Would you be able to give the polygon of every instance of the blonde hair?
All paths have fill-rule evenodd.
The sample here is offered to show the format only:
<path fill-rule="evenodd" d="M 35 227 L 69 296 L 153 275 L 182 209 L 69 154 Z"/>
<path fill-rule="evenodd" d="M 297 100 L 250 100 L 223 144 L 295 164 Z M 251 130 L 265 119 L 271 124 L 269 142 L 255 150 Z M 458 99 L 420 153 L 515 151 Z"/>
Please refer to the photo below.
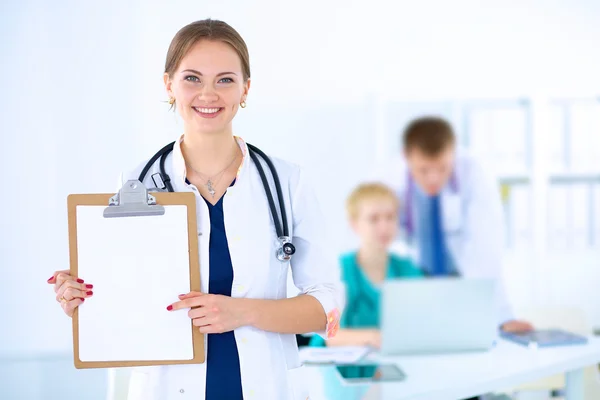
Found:
<path fill-rule="evenodd" d="M 348 216 L 351 220 L 356 218 L 361 204 L 366 201 L 377 199 L 387 199 L 394 203 L 396 209 L 400 206 L 400 202 L 397 196 L 391 188 L 384 184 L 376 182 L 362 183 L 353 190 L 347 199 L 346 204 L 346 208 Z"/>

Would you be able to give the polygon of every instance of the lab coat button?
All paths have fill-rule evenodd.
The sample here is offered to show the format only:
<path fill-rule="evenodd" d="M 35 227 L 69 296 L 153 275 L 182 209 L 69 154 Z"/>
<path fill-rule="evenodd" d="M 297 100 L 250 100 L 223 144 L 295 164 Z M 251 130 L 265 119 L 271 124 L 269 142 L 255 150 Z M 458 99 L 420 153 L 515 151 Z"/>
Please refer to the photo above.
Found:
<path fill-rule="evenodd" d="M 179 391 L 181 394 L 185 393 L 184 389 L 180 389 Z"/>
<path fill-rule="evenodd" d="M 244 290 L 244 286 L 240 284 L 235 284 L 233 285 L 232 286 L 232 293 L 236 293 L 235 294 L 242 292 Z"/>

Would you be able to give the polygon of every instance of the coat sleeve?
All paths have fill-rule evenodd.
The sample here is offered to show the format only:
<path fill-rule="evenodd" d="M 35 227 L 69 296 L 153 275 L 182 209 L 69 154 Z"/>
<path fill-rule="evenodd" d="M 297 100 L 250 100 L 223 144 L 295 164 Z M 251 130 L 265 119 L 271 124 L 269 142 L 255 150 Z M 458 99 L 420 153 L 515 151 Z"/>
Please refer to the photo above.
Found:
<path fill-rule="evenodd" d="M 326 339 L 334 336 L 337 332 L 343 308 L 343 291 L 340 276 L 340 269 L 330 241 L 328 237 L 326 224 L 315 194 L 303 174 L 302 170 L 298 169 L 292 175 L 290 184 L 291 192 L 291 203 L 293 224 L 292 239 L 296 252 L 291 261 L 291 267 L 294 284 L 302 294 L 315 297 L 323 307 L 324 315 L 327 319 L 326 330 L 316 333 Z"/>
<path fill-rule="evenodd" d="M 484 167 L 474 160 L 472 162 L 465 175 L 464 182 L 469 182 L 468 186 L 460 189 L 466 191 L 463 195 L 465 199 L 465 229 L 461 247 L 455 256 L 457 265 L 462 275 L 466 277 L 479 278 L 490 278 L 496 280 L 496 301 L 498 317 L 501 324 L 513 318 L 512 311 L 506 294 L 503 276 L 503 260 L 505 228 L 500 193 L 495 180 L 493 176 L 485 172 Z"/>

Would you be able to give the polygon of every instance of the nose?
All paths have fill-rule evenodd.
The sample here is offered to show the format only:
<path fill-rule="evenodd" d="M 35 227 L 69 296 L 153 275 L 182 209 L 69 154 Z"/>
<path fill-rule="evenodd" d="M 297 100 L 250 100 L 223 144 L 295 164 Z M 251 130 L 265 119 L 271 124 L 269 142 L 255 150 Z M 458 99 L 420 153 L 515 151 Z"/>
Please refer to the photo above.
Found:
<path fill-rule="evenodd" d="M 429 183 L 434 184 L 438 183 L 441 179 L 442 178 L 442 174 L 436 171 L 432 171 L 428 174 L 427 178 Z"/>
<path fill-rule="evenodd" d="M 204 85 L 200 90 L 198 94 L 198 99 L 202 101 L 207 103 L 216 102 L 219 98 L 218 94 L 216 90 L 213 85 Z"/>

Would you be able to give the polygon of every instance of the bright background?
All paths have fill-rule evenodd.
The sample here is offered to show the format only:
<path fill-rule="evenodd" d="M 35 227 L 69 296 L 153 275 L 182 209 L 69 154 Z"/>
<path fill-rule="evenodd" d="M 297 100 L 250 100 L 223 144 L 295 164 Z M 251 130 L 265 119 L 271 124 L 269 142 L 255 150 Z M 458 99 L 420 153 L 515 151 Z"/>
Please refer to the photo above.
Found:
<path fill-rule="evenodd" d="M 226 20 L 243 35 L 251 52 L 252 86 L 247 106 L 236 119 L 235 132 L 267 152 L 300 163 L 308 170 L 333 232 L 332 245 L 339 251 L 354 247 L 355 241 L 346 224 L 343 207 L 345 196 L 373 166 L 376 160 L 397 156 L 400 130 L 411 117 L 432 113 L 447 117 L 455 125 L 461 144 L 478 153 L 494 166 L 505 207 L 507 226 L 505 274 L 510 297 L 517 308 L 535 305 L 574 305 L 584 310 L 591 324 L 600 328 L 600 142 L 600 3 L 594 0 L 485 2 L 472 0 L 441 1 L 315 1 L 287 2 L 271 0 L 219 1 L 104 1 L 100 2 L 23 0 L 0 2 L 0 43 L 2 87 L 0 129 L 2 136 L 1 178 L 3 183 L 0 253 L 0 397 L 4 399 L 75 399 L 86 388 L 86 399 L 102 399 L 105 379 L 103 371 L 74 371 L 70 365 L 71 325 L 54 302 L 52 290 L 45 282 L 54 270 L 68 267 L 66 196 L 70 193 L 114 191 L 119 172 L 139 163 L 181 133 L 182 124 L 168 109 L 161 77 L 168 43 L 179 28 L 192 21 L 209 17 Z M 68 377 L 77 377 L 72 394 L 49 390 Z"/>

